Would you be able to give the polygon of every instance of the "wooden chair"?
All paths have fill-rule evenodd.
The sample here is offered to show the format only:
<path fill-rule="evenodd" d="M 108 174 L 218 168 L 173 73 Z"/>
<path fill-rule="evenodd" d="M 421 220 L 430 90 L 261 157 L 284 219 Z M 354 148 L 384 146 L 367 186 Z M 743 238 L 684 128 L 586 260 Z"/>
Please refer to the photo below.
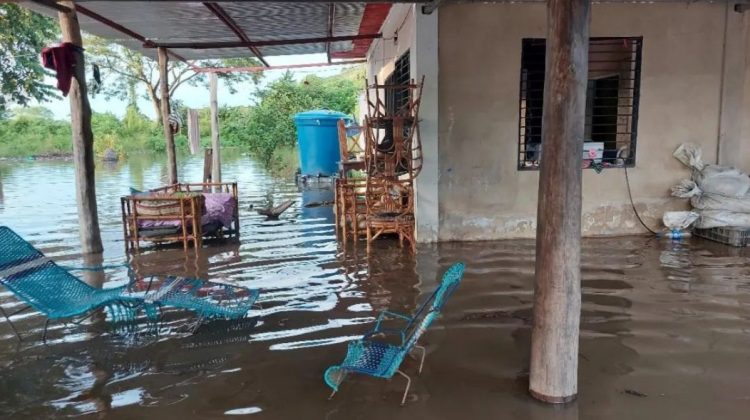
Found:
<path fill-rule="evenodd" d="M 367 86 L 366 94 L 367 98 L 368 114 L 365 119 L 365 156 L 367 171 L 370 176 L 403 177 L 415 179 L 421 171 L 423 158 L 419 129 L 419 111 L 424 80 L 424 76 L 418 85 L 412 80 L 410 84 L 400 85 L 378 84 L 376 77 L 374 84 Z M 386 97 L 393 97 L 396 93 L 406 98 L 406 102 L 397 104 L 392 107 L 386 105 Z"/>
<path fill-rule="evenodd" d="M 370 251 L 372 242 L 383 234 L 393 233 L 398 235 L 400 246 L 403 246 L 405 241 L 409 242 L 412 252 L 416 252 L 414 208 L 414 192 L 412 180 L 400 180 L 391 178 L 371 177 L 367 179 L 366 196 L 366 223 L 365 221 L 367 244 L 367 250 Z"/>
<path fill-rule="evenodd" d="M 338 134 L 340 154 L 340 177 L 347 177 L 350 170 L 365 170 L 365 165 L 362 156 L 363 149 L 359 144 L 359 134 L 354 136 L 349 136 L 349 130 L 359 130 L 361 133 L 365 128 L 362 126 L 351 125 L 347 127 L 344 119 L 340 119 L 337 123 Z"/>

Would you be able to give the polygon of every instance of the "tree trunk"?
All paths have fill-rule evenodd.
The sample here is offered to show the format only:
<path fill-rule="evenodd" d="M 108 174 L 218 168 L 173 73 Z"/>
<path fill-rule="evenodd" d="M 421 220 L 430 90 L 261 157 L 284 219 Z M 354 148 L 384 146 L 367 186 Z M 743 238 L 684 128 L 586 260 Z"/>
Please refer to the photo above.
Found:
<path fill-rule="evenodd" d="M 172 185 L 178 182 L 174 139 L 174 135 L 169 124 L 170 107 L 169 98 L 168 75 L 167 67 L 168 63 L 168 56 L 165 48 L 159 47 L 158 52 L 160 79 L 161 96 L 160 111 L 166 143 L 168 166 L 168 184 Z"/>
<path fill-rule="evenodd" d="M 212 182 L 217 183 L 221 183 L 221 169 L 220 146 L 219 120 L 218 115 L 218 83 L 217 76 L 214 72 L 209 75 L 210 87 L 210 104 L 212 151 Z"/>
<path fill-rule="evenodd" d="M 91 111 L 87 96 L 84 56 L 82 52 L 75 52 L 76 63 L 69 93 L 74 165 L 78 219 L 82 250 L 83 254 L 101 253 L 103 249 L 100 233 L 95 188 L 95 165 L 93 145 L 94 139 L 91 127 Z M 62 1 L 58 3 L 68 8 L 68 12 L 58 12 L 63 41 L 82 47 L 82 39 L 79 24 L 75 10 L 75 5 L 73 1 Z"/>
<path fill-rule="evenodd" d="M 573 400 L 577 393 L 578 348 L 581 302 L 580 279 L 581 197 L 582 172 L 581 165 L 583 146 L 589 38 L 590 0 L 548 0 L 547 9 L 546 73 L 544 87 L 542 138 L 543 153 L 541 158 L 538 200 L 534 312 L 532 332 L 530 378 L 530 392 L 533 397 L 549 403 L 563 403 Z"/>
<path fill-rule="evenodd" d="M 160 98 L 156 94 L 156 88 L 149 86 L 148 89 L 149 97 L 153 108 L 156 121 L 161 125 L 161 102 Z"/>

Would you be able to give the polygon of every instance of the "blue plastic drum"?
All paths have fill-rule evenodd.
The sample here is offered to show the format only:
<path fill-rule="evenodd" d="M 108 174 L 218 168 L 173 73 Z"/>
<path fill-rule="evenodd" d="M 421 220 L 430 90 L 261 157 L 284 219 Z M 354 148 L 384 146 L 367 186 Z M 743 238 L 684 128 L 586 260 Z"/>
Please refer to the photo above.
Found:
<path fill-rule="evenodd" d="M 348 126 L 353 120 L 344 113 L 327 110 L 312 110 L 297 114 L 294 118 L 297 130 L 301 175 L 306 176 L 332 176 L 337 173 L 340 156 L 337 125 L 339 119 L 345 119 Z"/>

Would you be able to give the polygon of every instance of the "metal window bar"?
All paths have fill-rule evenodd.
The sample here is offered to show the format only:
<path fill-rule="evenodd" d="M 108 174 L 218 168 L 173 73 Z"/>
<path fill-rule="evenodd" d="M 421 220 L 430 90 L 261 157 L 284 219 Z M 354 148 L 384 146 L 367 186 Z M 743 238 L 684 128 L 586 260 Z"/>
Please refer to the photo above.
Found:
<path fill-rule="evenodd" d="M 398 58 L 394 64 L 394 71 L 386 78 L 385 85 L 408 85 L 410 82 L 410 53 L 408 50 Z M 385 89 L 386 99 L 386 107 L 389 114 L 394 115 L 406 107 L 409 103 L 410 90 L 407 87 L 402 89 Z"/>
<path fill-rule="evenodd" d="M 605 167 L 634 166 L 635 162 L 642 49 L 642 37 L 607 37 L 590 39 L 589 64 L 589 81 L 587 91 L 585 126 L 585 149 L 594 149 L 591 160 L 582 154 L 582 166 L 589 167 L 598 162 Z M 537 169 L 542 155 L 542 117 L 544 90 L 546 43 L 545 39 L 523 39 L 520 78 L 518 168 L 522 170 Z"/>

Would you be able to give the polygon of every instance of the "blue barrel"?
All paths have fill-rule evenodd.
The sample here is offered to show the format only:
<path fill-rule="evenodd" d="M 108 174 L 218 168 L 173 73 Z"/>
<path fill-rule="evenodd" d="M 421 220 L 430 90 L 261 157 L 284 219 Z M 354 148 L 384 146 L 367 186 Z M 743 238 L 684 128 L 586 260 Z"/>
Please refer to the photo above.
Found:
<path fill-rule="evenodd" d="M 305 176 L 331 176 L 337 173 L 340 159 L 337 124 L 339 119 L 345 119 L 348 125 L 352 119 L 343 113 L 327 110 L 312 110 L 296 114 L 294 118 L 297 129 L 301 174 Z"/>

